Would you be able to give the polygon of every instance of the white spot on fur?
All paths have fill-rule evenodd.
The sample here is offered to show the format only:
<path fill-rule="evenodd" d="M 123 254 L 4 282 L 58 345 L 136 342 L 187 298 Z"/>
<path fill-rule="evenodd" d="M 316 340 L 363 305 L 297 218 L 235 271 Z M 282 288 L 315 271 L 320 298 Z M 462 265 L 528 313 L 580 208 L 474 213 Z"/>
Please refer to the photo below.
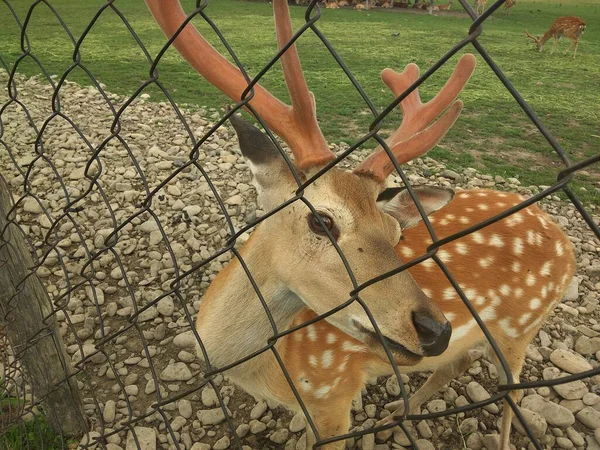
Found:
<path fill-rule="evenodd" d="M 465 208 L 465 211 L 468 212 L 473 212 L 474 210 L 473 208 L 469 207 Z"/>
<path fill-rule="evenodd" d="M 548 221 L 543 217 L 542 216 L 538 216 L 538 219 L 540 223 L 544 229 L 547 229 L 547 225 Z"/>
<path fill-rule="evenodd" d="M 326 340 L 327 344 L 334 344 L 337 340 L 337 336 L 333 333 L 329 333 Z"/>
<path fill-rule="evenodd" d="M 455 215 L 451 214 L 447 214 L 445 217 L 446 220 L 451 221 L 455 219 Z"/>
<path fill-rule="evenodd" d="M 427 297 L 431 298 L 432 296 L 432 291 L 430 289 L 424 288 L 423 287 L 422 291 Z"/>
<path fill-rule="evenodd" d="M 306 327 L 307 332 L 307 336 L 310 341 L 315 342 L 317 339 L 317 334 L 315 326 L 312 324 Z"/>
<path fill-rule="evenodd" d="M 454 288 L 453 287 L 449 287 L 444 290 L 443 297 L 444 300 L 452 300 L 457 298 L 457 294 Z"/>
<path fill-rule="evenodd" d="M 409 258 L 413 256 L 414 254 L 414 252 L 410 247 L 404 246 L 402 247 L 401 247 L 400 251 L 404 257 Z"/>
<path fill-rule="evenodd" d="M 449 221 L 445 219 L 441 219 L 443 220 L 440 220 L 439 225 L 444 226 L 448 225 L 449 223 Z"/>
<path fill-rule="evenodd" d="M 326 369 L 331 367 L 333 364 L 334 357 L 333 352 L 332 350 L 327 350 L 323 352 L 321 359 L 321 363 L 322 367 Z"/>
<path fill-rule="evenodd" d="M 325 385 L 316 390 L 314 394 L 316 398 L 323 398 L 327 396 L 331 390 L 331 386 L 327 385 Z"/>
<path fill-rule="evenodd" d="M 476 320 L 469 320 L 466 324 L 458 327 L 453 330 L 451 336 L 450 343 L 454 342 L 464 337 L 477 325 L 475 321 Z"/>
<path fill-rule="evenodd" d="M 479 204 L 477 207 L 481 210 L 486 211 L 490 208 L 489 207 L 487 204 Z"/>
<path fill-rule="evenodd" d="M 429 270 L 433 268 L 435 263 L 434 262 L 431 258 L 428 258 L 420 263 L 423 267 Z"/>
<path fill-rule="evenodd" d="M 523 241 L 521 238 L 517 237 L 513 240 L 513 253 L 515 253 L 517 255 L 521 255 L 523 252 Z"/>
<path fill-rule="evenodd" d="M 512 270 L 516 273 L 520 272 L 521 268 L 521 263 L 517 261 L 514 261 L 512 265 Z"/>
<path fill-rule="evenodd" d="M 510 320 L 512 320 L 508 317 L 498 320 L 498 324 L 502 330 L 507 336 L 512 337 L 517 337 L 518 333 L 516 329 L 510 326 Z"/>
<path fill-rule="evenodd" d="M 494 247 L 501 248 L 504 246 L 504 242 L 502 238 L 497 234 L 493 234 L 490 239 L 489 244 L 490 245 Z"/>
<path fill-rule="evenodd" d="M 501 207 L 505 207 L 506 205 L 506 203 L 502 202 L 498 202 L 497 201 L 496 206 Z"/>
<path fill-rule="evenodd" d="M 461 216 L 459 219 L 459 222 L 462 224 L 468 224 L 470 223 L 470 219 L 469 218 L 465 216 Z"/>
<path fill-rule="evenodd" d="M 512 227 L 513 227 L 523 222 L 523 217 L 521 213 L 515 213 L 507 218 L 506 221 L 507 226 Z"/>
<path fill-rule="evenodd" d="M 488 257 L 479 259 L 479 265 L 484 268 L 489 268 L 492 264 L 494 260 L 495 259 L 491 256 Z"/>
<path fill-rule="evenodd" d="M 541 300 L 538 298 L 534 298 L 530 301 L 529 306 L 529 308 L 533 310 L 534 310 L 538 309 L 541 305 Z"/>
<path fill-rule="evenodd" d="M 550 276 L 551 266 L 552 268 L 553 263 L 552 261 L 549 261 L 545 262 L 540 270 L 540 275 L 543 276 Z"/>
<path fill-rule="evenodd" d="M 495 306 L 489 306 L 485 308 L 479 313 L 480 318 L 484 321 L 487 321 L 492 320 L 496 318 Z"/>
<path fill-rule="evenodd" d="M 536 282 L 536 277 L 531 273 L 529 273 L 526 278 L 526 282 L 527 286 L 533 286 Z"/>
<path fill-rule="evenodd" d="M 514 295 L 517 299 L 523 296 L 524 292 L 525 291 L 521 288 L 516 288 L 514 292 Z"/>
<path fill-rule="evenodd" d="M 519 325 L 524 325 L 530 318 L 531 317 L 531 313 L 525 313 L 520 317 L 518 321 Z"/>
<path fill-rule="evenodd" d="M 472 288 L 469 288 L 463 291 L 468 300 L 472 300 L 477 296 L 477 292 L 476 290 Z"/>
<path fill-rule="evenodd" d="M 345 341 L 342 345 L 342 350 L 346 352 L 364 352 L 366 349 L 364 345 L 356 344 L 350 341 Z"/>
<path fill-rule="evenodd" d="M 510 294 L 511 290 L 510 286 L 506 284 L 502 284 L 499 289 L 501 294 L 505 296 L 507 296 Z"/>
<path fill-rule="evenodd" d="M 445 316 L 447 320 L 451 322 L 456 319 L 457 315 L 456 314 L 451 312 L 446 312 L 448 313 L 444 313 Z"/>
<path fill-rule="evenodd" d="M 468 250 L 467 245 L 461 242 L 457 242 L 455 245 L 456 252 L 462 255 L 464 255 L 468 254 Z"/>
<path fill-rule="evenodd" d="M 316 367 L 317 367 L 318 363 L 317 358 L 315 355 L 310 355 L 309 358 L 309 362 L 311 366 Z"/>
<path fill-rule="evenodd" d="M 548 291 L 547 286 L 543 286 L 541 290 L 541 295 L 544 299 L 545 297 L 546 299 Z"/>
<path fill-rule="evenodd" d="M 535 234 L 532 230 L 528 230 L 527 233 L 527 243 L 530 245 L 534 245 L 535 243 Z"/>
<path fill-rule="evenodd" d="M 562 256 L 564 253 L 564 248 L 562 242 L 558 241 L 557 241 L 555 245 L 556 253 L 558 256 Z"/>
<path fill-rule="evenodd" d="M 482 233 L 478 231 L 473 233 L 472 232 L 471 236 L 474 241 L 479 244 L 483 244 L 485 241 L 485 239 Z"/>
<path fill-rule="evenodd" d="M 470 194 L 468 193 L 461 193 L 459 194 L 461 198 L 470 198 Z"/>
<path fill-rule="evenodd" d="M 452 260 L 452 257 L 450 253 L 446 250 L 441 250 L 438 252 L 438 256 L 442 262 L 446 263 Z"/>

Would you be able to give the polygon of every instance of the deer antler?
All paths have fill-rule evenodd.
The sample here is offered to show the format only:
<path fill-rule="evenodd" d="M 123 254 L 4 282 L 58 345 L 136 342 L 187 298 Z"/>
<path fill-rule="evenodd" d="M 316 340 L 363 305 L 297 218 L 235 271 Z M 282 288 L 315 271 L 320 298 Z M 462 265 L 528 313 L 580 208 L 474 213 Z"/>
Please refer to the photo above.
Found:
<path fill-rule="evenodd" d="M 527 37 L 531 39 L 537 44 L 539 41 L 539 37 L 535 37 L 532 35 L 526 30 L 525 29 L 526 37 Z"/>
<path fill-rule="evenodd" d="M 475 57 L 471 54 L 466 54 L 461 57 L 453 73 L 445 85 L 435 97 L 424 105 L 421 101 L 417 88 L 400 103 L 403 114 L 402 125 L 385 141 L 399 163 L 407 162 L 429 151 L 445 134 L 454 123 L 460 114 L 462 107 L 462 101 L 454 101 L 463 88 L 473 72 L 475 67 Z M 370 175 L 378 180 L 383 180 L 392 172 L 394 167 L 387 154 L 382 147 L 378 146 L 374 153 L 357 167 L 354 172 Z M 396 97 L 400 95 L 419 78 L 419 68 L 414 64 L 409 64 L 401 74 L 386 68 L 382 73 L 382 79 Z M 446 109 L 448 110 L 437 121 L 432 124 L 436 117 Z"/>
<path fill-rule="evenodd" d="M 300 170 L 322 165 L 335 158 L 334 153 L 330 150 L 317 122 L 314 99 L 305 82 L 295 45 L 291 45 L 282 56 L 281 61 L 286 82 L 292 101 L 291 107 L 283 103 L 259 85 L 254 86 L 255 95 L 249 103 L 269 127 L 289 145 L 295 157 L 295 164 Z M 205 40 L 192 24 L 188 23 L 172 44 L 186 60 L 208 81 L 236 102 L 240 102 L 242 93 L 247 88 L 248 83 L 240 70 L 226 59 Z M 146 0 L 147 5 L 155 19 L 167 37 L 170 39 L 187 18 L 178 0 Z M 288 7 L 286 0 L 274 0 L 273 4 L 279 49 L 283 48 L 292 38 L 292 30 Z"/>

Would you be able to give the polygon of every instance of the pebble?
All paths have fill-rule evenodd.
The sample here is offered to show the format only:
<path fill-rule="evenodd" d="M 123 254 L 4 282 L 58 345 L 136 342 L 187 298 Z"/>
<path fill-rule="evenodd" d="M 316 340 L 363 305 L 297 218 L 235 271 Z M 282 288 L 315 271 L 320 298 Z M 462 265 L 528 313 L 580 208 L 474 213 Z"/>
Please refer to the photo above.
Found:
<path fill-rule="evenodd" d="M 522 399 L 521 404 L 522 408 L 528 409 L 539 414 L 546 419 L 548 424 L 557 426 L 563 428 L 573 425 L 575 422 L 575 418 L 571 412 L 566 408 L 544 398 L 537 394 L 527 396 Z"/>
<path fill-rule="evenodd" d="M 162 371 L 160 375 L 160 379 L 164 381 L 186 381 L 192 379 L 192 374 L 190 370 L 186 364 L 182 362 L 175 362 L 170 364 Z"/>
<path fill-rule="evenodd" d="M 550 355 L 550 359 L 553 364 L 569 373 L 573 374 L 589 370 L 593 368 L 587 360 L 581 356 L 564 349 L 555 349 Z"/>
<path fill-rule="evenodd" d="M 128 432 L 125 450 L 156 450 L 156 434 L 154 428 L 142 427 L 136 426 L 133 430 L 137 439 L 137 443 L 131 431 Z"/>

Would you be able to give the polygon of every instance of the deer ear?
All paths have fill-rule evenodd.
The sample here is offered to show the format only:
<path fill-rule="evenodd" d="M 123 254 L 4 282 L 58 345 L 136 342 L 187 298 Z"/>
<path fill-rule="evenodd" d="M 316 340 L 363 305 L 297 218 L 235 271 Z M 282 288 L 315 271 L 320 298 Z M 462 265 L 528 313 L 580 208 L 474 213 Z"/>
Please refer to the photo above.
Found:
<path fill-rule="evenodd" d="M 244 157 L 254 165 L 267 165 L 278 159 L 282 158 L 277 148 L 268 136 L 253 125 L 234 113 L 229 119 L 237 135 L 240 149 Z"/>
<path fill-rule="evenodd" d="M 258 196 L 258 203 L 262 208 L 270 209 L 281 202 L 280 194 L 289 190 L 284 189 L 293 179 L 289 168 L 276 146 L 266 134 L 249 122 L 234 114 L 229 119 L 237 135 L 240 149 L 252 174 L 252 183 L 256 189 Z"/>
<path fill-rule="evenodd" d="M 422 218 L 411 196 L 405 188 L 394 187 L 386 189 L 377 197 L 377 204 L 380 209 L 397 219 L 403 230 L 414 226 L 420 222 Z M 449 203 L 454 198 L 454 192 L 452 189 L 436 187 L 414 187 L 414 191 L 427 215 L 439 210 Z"/>

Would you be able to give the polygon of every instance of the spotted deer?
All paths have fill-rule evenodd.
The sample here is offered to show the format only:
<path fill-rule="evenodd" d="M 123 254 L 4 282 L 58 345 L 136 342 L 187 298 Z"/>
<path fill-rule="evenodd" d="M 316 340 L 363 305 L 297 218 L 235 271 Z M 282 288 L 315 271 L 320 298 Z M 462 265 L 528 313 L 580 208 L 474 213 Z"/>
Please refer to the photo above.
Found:
<path fill-rule="evenodd" d="M 449 1 L 447 4 L 439 5 L 439 10 L 442 11 L 448 11 L 451 9 L 452 3 L 453 0 L 449 0 Z"/>
<path fill-rule="evenodd" d="M 201 301 L 196 327 L 211 365 L 225 369 L 231 380 L 256 397 L 268 398 L 297 412 L 300 406 L 274 353 L 267 348 L 275 332 L 292 331 L 278 338 L 273 347 L 316 428 L 306 430 L 307 447 L 311 448 L 317 436 L 325 440 L 348 432 L 351 404 L 369 377 L 393 373 L 385 347 L 403 371 L 436 370 L 428 382 L 412 397 L 411 410 L 469 365 L 468 349 L 485 341 L 480 329 L 432 258 L 359 290 L 360 299 L 373 316 L 372 322 L 358 301 L 349 302 L 354 286 L 335 248 L 340 248 L 359 285 L 397 268 L 426 251 L 432 242 L 417 206 L 406 190 L 386 187 L 386 178 L 395 169 L 386 152 L 379 147 L 351 173 L 332 167 L 303 189 L 303 201 L 294 201 L 260 223 L 239 252 L 244 262 L 234 258 L 212 282 Z M 447 266 L 496 339 L 515 379 L 519 377 L 526 346 L 560 298 L 573 274 L 574 263 L 569 241 L 547 215 L 533 205 L 503 220 L 441 247 L 436 254 Z M 262 120 L 290 146 L 301 181 L 311 180 L 325 166 L 335 160 L 317 124 L 315 102 L 306 85 L 294 45 L 280 59 L 292 104 L 288 107 L 257 84 L 249 104 Z M 424 154 L 439 141 L 459 116 L 463 104 L 456 99 L 476 66 L 474 55 L 463 55 L 445 86 L 430 102 L 422 104 L 416 89 L 402 101 L 403 123 L 386 141 L 399 164 Z M 484 190 L 460 192 L 434 187 L 414 187 L 414 192 L 440 239 L 488 218 L 522 201 L 518 195 Z M 269 211 L 295 196 L 299 186 L 276 146 L 258 129 L 233 114 L 230 119 L 250 169 L 261 209 Z M 237 103 L 247 86 L 246 78 L 221 55 L 188 22 L 172 44 L 199 73 Z M 167 38 L 171 38 L 187 18 L 177 0 L 145 0 Z M 402 74 L 386 68 L 381 78 L 397 97 L 418 78 L 418 67 L 410 63 Z M 278 43 L 281 48 L 293 36 L 286 0 L 273 0 Z M 507 443 L 510 424 L 510 411 L 506 408 L 502 428 Z M 345 443 L 339 439 L 321 447 L 330 450 L 341 450 Z M 308 322 L 342 305 L 342 309 L 314 323 Z M 255 355 L 241 364 L 237 361 Z"/>
<path fill-rule="evenodd" d="M 484 11 L 487 4 L 487 0 L 476 0 L 476 11 L 477 15 L 479 15 L 483 14 Z"/>
<path fill-rule="evenodd" d="M 574 47 L 573 59 L 576 57 L 579 40 L 586 28 L 586 24 L 584 20 L 578 17 L 572 16 L 558 17 L 542 37 L 534 37 L 526 30 L 526 36 L 531 39 L 536 46 L 538 51 L 542 52 L 545 44 L 551 37 L 553 40 L 553 46 L 550 54 L 553 54 L 557 47 L 559 39 L 564 36 L 571 40 L 571 45 L 565 50 L 565 54 L 570 51 L 570 49 Z"/>
<path fill-rule="evenodd" d="M 515 6 L 517 2 L 515 1 L 517 0 L 505 0 L 504 5 L 504 11 L 503 11 L 505 16 L 509 14 L 511 10 L 511 8 Z"/>

